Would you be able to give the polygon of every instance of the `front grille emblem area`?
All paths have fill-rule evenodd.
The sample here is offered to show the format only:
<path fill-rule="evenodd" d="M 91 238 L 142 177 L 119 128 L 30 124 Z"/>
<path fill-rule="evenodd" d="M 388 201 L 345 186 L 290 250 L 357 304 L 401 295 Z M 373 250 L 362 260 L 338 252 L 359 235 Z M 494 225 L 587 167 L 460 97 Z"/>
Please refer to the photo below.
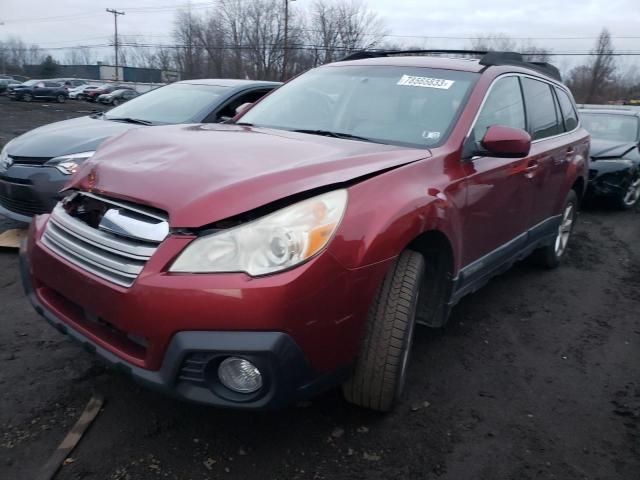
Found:
<path fill-rule="evenodd" d="M 158 220 L 154 223 L 150 222 L 150 218 L 140 218 L 141 216 L 124 209 L 110 209 L 106 211 L 99 224 L 99 229 L 120 236 L 138 240 L 157 242 L 163 241 L 169 233 L 169 227 L 167 222 Z"/>
<path fill-rule="evenodd" d="M 78 267 L 110 282 L 125 287 L 132 286 L 147 262 L 155 252 L 159 244 L 169 235 L 169 225 L 167 219 L 157 212 L 141 206 L 126 203 L 85 192 L 79 192 L 69 196 L 55 207 L 48 221 L 42 240 L 45 246 L 58 255 Z"/>

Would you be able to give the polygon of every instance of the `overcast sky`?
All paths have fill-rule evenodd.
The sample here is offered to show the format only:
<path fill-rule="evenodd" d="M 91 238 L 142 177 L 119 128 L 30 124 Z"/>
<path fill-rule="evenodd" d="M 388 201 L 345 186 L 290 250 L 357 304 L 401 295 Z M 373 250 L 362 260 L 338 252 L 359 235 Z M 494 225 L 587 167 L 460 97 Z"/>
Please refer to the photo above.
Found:
<path fill-rule="evenodd" d="M 457 0 L 441 1 L 419 0 L 363 0 L 366 4 L 383 18 L 390 34 L 389 40 L 398 43 L 407 42 L 423 45 L 429 48 L 462 48 L 470 46 L 467 38 L 481 35 L 502 33 L 515 38 L 531 38 L 536 45 L 560 52 L 588 51 L 592 48 L 595 38 L 604 26 L 612 33 L 615 47 L 619 50 L 640 52 L 640 31 L 637 26 L 640 16 L 640 0 L 555 0 L 520 1 L 506 0 Z M 115 8 L 125 11 L 127 15 L 119 17 L 119 31 L 121 35 L 139 35 L 139 39 L 151 43 L 167 43 L 170 39 L 173 17 L 181 2 L 172 3 L 168 0 L 115 0 L 107 2 L 95 0 L 0 0 L 0 40 L 15 35 L 30 43 L 36 43 L 45 48 L 57 48 L 80 44 L 106 44 L 113 35 L 113 16 L 105 12 L 105 8 Z M 553 61 L 562 67 L 584 59 L 578 57 L 555 57 Z M 195 13 L 207 11 L 204 7 L 212 3 L 204 0 L 193 0 L 191 4 Z M 305 9 L 313 0 L 297 0 L 290 5 L 293 10 Z M 640 56 L 620 58 L 627 65 L 640 65 Z M 105 48 L 98 51 L 111 56 L 111 49 Z M 52 50 L 58 56 L 64 59 L 64 51 Z M 418 38 L 406 38 L 413 35 Z"/>

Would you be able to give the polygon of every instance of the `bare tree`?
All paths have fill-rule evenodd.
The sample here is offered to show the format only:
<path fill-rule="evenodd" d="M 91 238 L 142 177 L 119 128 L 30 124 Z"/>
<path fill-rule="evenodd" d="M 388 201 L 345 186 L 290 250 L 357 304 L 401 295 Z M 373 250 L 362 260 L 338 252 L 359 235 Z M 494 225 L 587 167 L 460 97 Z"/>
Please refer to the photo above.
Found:
<path fill-rule="evenodd" d="M 477 38 L 471 40 L 470 44 L 472 50 L 485 51 L 517 51 L 517 42 L 505 34 L 498 33 L 500 34 L 495 34 L 483 35 Z"/>
<path fill-rule="evenodd" d="M 572 90 L 574 95 L 579 103 L 598 103 L 613 99 L 616 84 L 620 82 L 616 77 L 616 69 L 614 53 L 614 49 L 609 32 L 605 28 L 598 37 L 595 47 L 592 51 L 587 63 L 573 68 L 569 74 L 568 84 Z"/>
<path fill-rule="evenodd" d="M 94 50 L 87 46 L 75 46 L 77 47 L 72 47 L 72 49 L 68 51 L 65 57 L 65 63 L 72 65 L 91 65 L 96 63 L 96 56 Z"/>
<path fill-rule="evenodd" d="M 365 4 L 358 0 L 343 1 L 327 0 L 316 0 L 312 6 L 307 21 L 307 35 L 308 43 L 314 46 L 313 57 L 313 65 L 334 61 L 352 52 L 376 46 L 383 40 L 386 32 L 382 19 L 374 12 L 368 9 Z"/>

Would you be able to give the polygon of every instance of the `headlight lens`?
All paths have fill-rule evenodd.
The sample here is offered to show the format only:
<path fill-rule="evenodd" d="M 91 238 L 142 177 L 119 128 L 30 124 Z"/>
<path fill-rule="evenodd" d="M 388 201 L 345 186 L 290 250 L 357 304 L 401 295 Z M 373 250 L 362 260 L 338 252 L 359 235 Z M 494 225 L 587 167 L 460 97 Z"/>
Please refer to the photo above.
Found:
<path fill-rule="evenodd" d="M 245 272 L 253 276 L 268 274 L 287 269 L 302 263 L 322 250 L 332 238 L 340 223 L 347 205 L 347 191 L 343 189 L 334 191 L 308 199 L 246 224 L 196 239 L 183 251 L 170 268 L 170 272 L 199 273 L 230 272 Z"/>
<path fill-rule="evenodd" d="M 46 162 L 45 166 L 52 166 L 56 168 L 65 175 L 70 175 L 76 172 L 80 164 L 94 155 L 95 151 L 89 151 L 87 152 L 75 153 L 56 157 Z"/>
<path fill-rule="evenodd" d="M 3 171 L 7 169 L 9 164 L 8 149 L 8 147 L 11 142 L 9 142 L 4 146 L 0 152 L 0 171 Z"/>

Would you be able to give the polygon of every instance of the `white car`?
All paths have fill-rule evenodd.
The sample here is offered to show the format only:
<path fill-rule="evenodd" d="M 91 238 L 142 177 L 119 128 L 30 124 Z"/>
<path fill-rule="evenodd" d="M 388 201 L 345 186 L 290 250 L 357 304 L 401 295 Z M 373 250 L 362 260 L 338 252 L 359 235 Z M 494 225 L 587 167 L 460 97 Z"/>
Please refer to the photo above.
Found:
<path fill-rule="evenodd" d="M 69 90 L 68 93 L 70 99 L 81 100 L 85 98 L 84 94 L 85 90 L 95 89 L 99 87 L 95 85 L 82 85 L 75 88 Z"/>

